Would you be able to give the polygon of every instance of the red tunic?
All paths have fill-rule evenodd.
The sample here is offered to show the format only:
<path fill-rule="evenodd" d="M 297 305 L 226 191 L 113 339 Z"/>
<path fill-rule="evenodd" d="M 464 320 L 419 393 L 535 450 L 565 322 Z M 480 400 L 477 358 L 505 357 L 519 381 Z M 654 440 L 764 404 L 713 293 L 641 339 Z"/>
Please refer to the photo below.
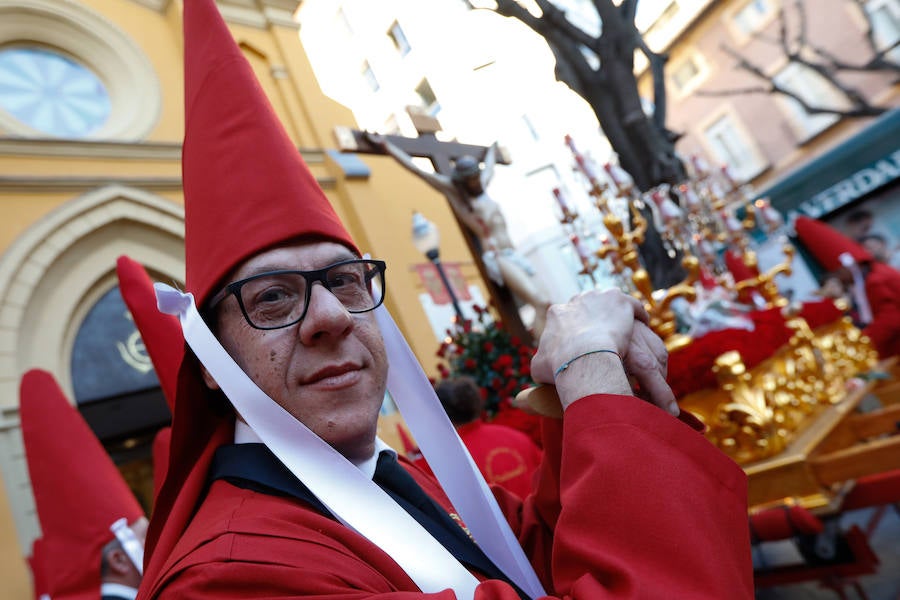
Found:
<path fill-rule="evenodd" d="M 581 399 L 568 408 L 563 421 L 546 421 L 544 439 L 545 449 L 534 493 L 523 501 L 495 487 L 500 505 L 551 597 L 580 599 L 637 598 L 745 599 L 753 598 L 745 475 L 739 467 L 688 426 L 646 403 L 630 397 L 598 395 Z M 423 596 L 403 570 L 377 546 L 301 501 L 239 488 L 221 480 L 215 482 L 157 576 L 143 582 L 140 598 L 262 598 L 397 599 Z M 476 589 L 477 600 L 519 600 L 516 593 L 506 582 L 485 581 Z M 443 492 L 431 478 L 407 463 L 406 467 L 426 492 L 452 512 Z M 448 599 L 455 597 L 450 590 L 431 596 Z"/>
<path fill-rule="evenodd" d="M 882 358 L 900 355 L 900 272 L 885 264 L 873 261 L 870 265 L 870 270 L 865 280 L 865 290 L 872 311 L 873 321 L 863 331 L 871 340 Z"/>
<path fill-rule="evenodd" d="M 476 421 L 458 427 L 457 431 L 485 479 L 490 484 L 499 485 L 523 498 L 531 492 L 533 475 L 541 461 L 541 452 L 532 439 L 522 432 L 505 426 Z"/>

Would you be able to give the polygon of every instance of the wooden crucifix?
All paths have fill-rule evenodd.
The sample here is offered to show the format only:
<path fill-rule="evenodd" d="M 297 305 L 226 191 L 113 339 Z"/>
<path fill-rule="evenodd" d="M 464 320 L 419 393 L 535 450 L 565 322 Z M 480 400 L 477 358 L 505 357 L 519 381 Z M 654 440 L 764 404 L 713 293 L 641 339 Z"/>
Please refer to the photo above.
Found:
<path fill-rule="evenodd" d="M 457 163 L 462 157 L 470 157 L 480 162 L 486 160 L 490 147 L 437 140 L 435 133 L 441 129 L 437 119 L 426 114 L 417 107 L 408 107 L 408 112 L 420 136 L 414 138 L 392 135 L 377 136 L 409 157 L 422 157 L 430 161 L 436 173 L 448 178 L 453 173 Z M 498 283 L 483 259 L 485 249 L 472 227 L 472 223 L 461 218 L 459 207 L 453 202 L 449 190 L 443 193 L 451 203 L 455 219 L 463 234 L 472 257 L 500 315 L 508 331 L 528 344 L 534 344 L 533 336 L 521 320 L 517 301 L 509 287 Z M 335 132 L 340 152 L 387 155 L 392 153 L 373 142 L 368 132 L 341 127 L 337 127 Z M 509 158 L 502 152 L 497 152 L 496 163 L 510 164 Z M 434 187 L 438 187 L 424 174 L 419 174 Z M 404 159 L 395 155 L 394 158 L 403 163 Z M 537 312 L 543 307 L 535 306 Z"/>

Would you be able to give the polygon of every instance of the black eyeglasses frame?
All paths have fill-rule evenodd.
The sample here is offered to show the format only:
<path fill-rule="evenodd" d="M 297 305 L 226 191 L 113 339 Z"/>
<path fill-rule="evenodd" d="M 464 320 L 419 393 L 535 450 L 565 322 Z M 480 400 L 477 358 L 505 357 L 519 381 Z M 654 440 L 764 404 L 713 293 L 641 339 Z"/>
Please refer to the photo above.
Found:
<path fill-rule="evenodd" d="M 274 330 L 289 327 L 303 320 L 308 310 L 311 299 L 312 287 L 315 282 L 320 282 L 327 291 L 332 292 L 324 275 L 330 270 L 344 265 L 362 263 L 374 266 L 369 283 L 376 277 L 380 277 L 380 283 L 381 293 L 380 297 L 372 307 L 362 310 L 352 310 L 344 306 L 350 314 L 360 314 L 374 310 L 382 304 L 386 295 L 385 282 L 386 261 L 371 259 L 350 259 L 331 264 L 319 269 L 307 271 L 295 270 L 278 270 L 261 273 L 227 284 L 210 302 L 207 311 L 211 311 L 221 302 L 230 295 L 235 296 L 245 321 L 252 327 L 259 330 Z M 242 287 L 247 283 L 263 277 L 291 274 L 302 276 L 306 282 L 306 286 L 303 311 L 297 319 L 286 324 L 270 327 L 265 327 L 255 324 L 249 316 L 246 309 L 240 292 Z"/>

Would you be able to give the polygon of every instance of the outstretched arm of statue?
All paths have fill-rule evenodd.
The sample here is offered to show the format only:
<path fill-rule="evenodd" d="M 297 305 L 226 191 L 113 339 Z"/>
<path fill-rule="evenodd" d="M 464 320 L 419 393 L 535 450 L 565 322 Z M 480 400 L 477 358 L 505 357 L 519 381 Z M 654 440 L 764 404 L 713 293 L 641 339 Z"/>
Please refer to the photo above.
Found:
<path fill-rule="evenodd" d="M 367 141 L 375 147 L 378 148 L 395 159 L 398 163 L 409 171 L 423 179 L 434 188 L 445 195 L 454 193 L 453 183 L 449 177 L 439 174 L 426 171 L 422 169 L 412 161 L 412 157 L 408 154 L 389 141 L 384 135 L 367 131 L 364 134 Z"/>
<path fill-rule="evenodd" d="M 486 189 L 492 178 L 497 157 L 498 146 L 498 142 L 494 142 L 487 150 L 483 161 L 484 165 L 480 176 L 483 189 Z"/>

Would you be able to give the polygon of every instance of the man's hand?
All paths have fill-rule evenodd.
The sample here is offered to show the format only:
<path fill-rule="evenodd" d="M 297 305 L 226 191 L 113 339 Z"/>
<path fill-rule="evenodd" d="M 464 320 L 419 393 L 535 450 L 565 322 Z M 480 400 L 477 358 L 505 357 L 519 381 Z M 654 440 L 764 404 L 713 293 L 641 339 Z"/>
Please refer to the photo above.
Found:
<path fill-rule="evenodd" d="M 662 340 L 644 322 L 636 322 L 628 349 L 623 359 L 626 372 L 633 381 L 632 389 L 635 395 L 654 404 L 677 417 L 680 411 L 673 392 L 666 381 L 668 353 Z"/>
<path fill-rule="evenodd" d="M 555 383 L 563 409 L 579 398 L 596 393 L 627 394 L 635 393 L 670 413 L 678 415 L 678 408 L 671 390 L 665 381 L 667 356 L 664 344 L 648 327 L 649 316 L 640 301 L 618 290 L 586 292 L 575 297 L 567 304 L 553 305 L 548 311 L 546 325 L 540 340 L 538 350 L 532 361 L 532 376 L 538 383 Z M 639 388 L 636 392 L 631 389 L 630 376 Z"/>

